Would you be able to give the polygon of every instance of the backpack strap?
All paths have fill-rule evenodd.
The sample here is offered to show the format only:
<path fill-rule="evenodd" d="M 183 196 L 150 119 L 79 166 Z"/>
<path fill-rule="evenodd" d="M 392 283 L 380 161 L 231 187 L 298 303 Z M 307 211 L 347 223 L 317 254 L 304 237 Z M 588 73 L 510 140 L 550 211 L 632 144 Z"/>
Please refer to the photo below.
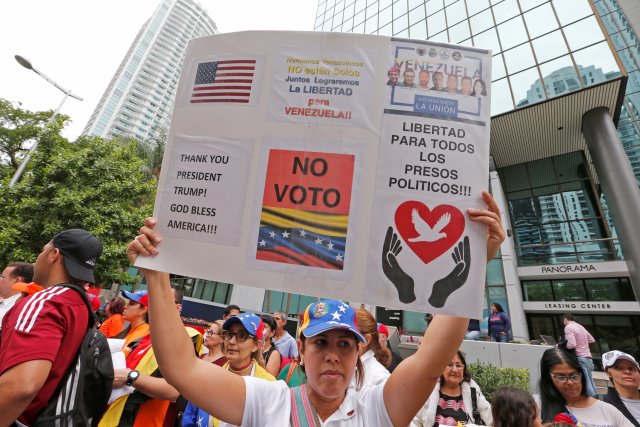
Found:
<path fill-rule="evenodd" d="M 309 400 L 305 384 L 301 385 L 301 386 L 290 388 L 291 408 L 291 425 L 294 427 L 320 427 L 321 425 L 317 412 Z"/>
<path fill-rule="evenodd" d="M 486 425 L 484 421 L 482 419 L 478 409 L 477 400 L 476 388 L 471 386 L 472 411 L 472 416 L 476 425 Z"/>
<path fill-rule="evenodd" d="M 294 359 L 289 365 L 289 366 L 285 382 L 288 384 L 296 369 L 298 365 L 298 362 Z"/>

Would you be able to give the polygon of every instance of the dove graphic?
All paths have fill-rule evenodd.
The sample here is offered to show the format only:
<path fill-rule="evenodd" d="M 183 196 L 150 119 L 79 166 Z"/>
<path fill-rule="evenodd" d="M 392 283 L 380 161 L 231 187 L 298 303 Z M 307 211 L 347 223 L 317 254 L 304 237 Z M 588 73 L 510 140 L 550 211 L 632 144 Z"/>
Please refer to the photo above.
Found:
<path fill-rule="evenodd" d="M 418 210 L 414 208 L 411 214 L 411 219 L 415 229 L 419 236 L 414 238 L 409 238 L 407 242 L 434 242 L 448 236 L 443 232 L 442 231 L 449 223 L 451 219 L 451 215 L 447 212 L 440 217 L 432 229 L 419 215 Z"/>

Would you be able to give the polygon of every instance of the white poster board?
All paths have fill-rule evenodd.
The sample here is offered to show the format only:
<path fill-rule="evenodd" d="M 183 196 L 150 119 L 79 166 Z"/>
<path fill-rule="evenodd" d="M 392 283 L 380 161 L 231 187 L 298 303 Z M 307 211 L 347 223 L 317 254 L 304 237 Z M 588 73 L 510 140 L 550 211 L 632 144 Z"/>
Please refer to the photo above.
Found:
<path fill-rule="evenodd" d="M 154 213 L 163 239 L 158 257 L 139 259 L 138 266 L 236 284 L 411 310 L 479 317 L 482 309 L 486 259 L 486 228 L 468 220 L 466 209 L 484 207 L 480 194 L 488 187 L 491 52 L 467 47 L 376 36 L 333 33 L 246 32 L 211 36 L 191 41 L 186 55 L 166 150 Z"/>

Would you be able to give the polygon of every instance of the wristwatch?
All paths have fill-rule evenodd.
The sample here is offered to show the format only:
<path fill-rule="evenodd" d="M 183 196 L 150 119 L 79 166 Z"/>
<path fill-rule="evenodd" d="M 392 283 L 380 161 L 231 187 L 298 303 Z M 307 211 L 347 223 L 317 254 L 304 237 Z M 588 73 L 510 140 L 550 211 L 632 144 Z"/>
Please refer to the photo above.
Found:
<path fill-rule="evenodd" d="M 136 381 L 139 377 L 140 375 L 139 371 L 135 370 L 132 370 L 128 373 L 127 378 L 127 379 L 125 383 L 126 386 L 131 386 L 135 380 Z"/>

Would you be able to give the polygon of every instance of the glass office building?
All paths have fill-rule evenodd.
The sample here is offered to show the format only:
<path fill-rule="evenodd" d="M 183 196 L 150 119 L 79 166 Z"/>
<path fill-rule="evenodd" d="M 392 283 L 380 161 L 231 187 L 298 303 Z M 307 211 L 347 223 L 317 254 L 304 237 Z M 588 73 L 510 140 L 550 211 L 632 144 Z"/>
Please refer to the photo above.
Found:
<path fill-rule="evenodd" d="M 490 187 L 506 215 L 509 236 L 498 258 L 488 264 L 485 307 L 497 301 L 510 313 L 515 338 L 533 339 L 542 334 L 556 336 L 561 333 L 561 315 L 570 311 L 599 338 L 595 355 L 613 348 L 640 353 L 640 308 L 636 296 L 640 287 L 640 277 L 632 267 L 636 253 L 632 234 L 640 225 L 640 217 L 631 218 L 622 211 L 639 204 L 640 155 L 640 46 L 634 24 L 640 23 L 640 7 L 630 0 L 319 0 L 314 30 L 372 34 L 458 44 L 489 49 L 493 51 L 492 75 L 492 166 Z M 418 332 L 424 327 L 423 313 L 404 313 L 404 328 Z M 604 127 L 609 130 L 607 148 L 599 152 Z M 615 183 L 632 181 L 625 190 Z M 625 192 L 625 201 L 620 201 L 620 192 Z M 606 157 L 613 151 L 619 156 Z"/>
<path fill-rule="evenodd" d="M 640 264 L 640 243 L 633 240 L 640 227 L 640 116 L 640 47 L 637 36 L 640 29 L 640 7 L 632 0 L 319 0 L 314 30 L 352 32 L 466 45 L 492 49 L 493 55 L 490 189 L 503 210 L 508 237 L 497 256 L 487 264 L 484 331 L 491 302 L 500 303 L 511 316 L 513 337 L 518 341 L 537 339 L 541 334 L 559 336 L 562 330 L 561 315 L 569 311 L 598 338 L 592 349 L 596 357 L 610 349 L 626 350 L 640 357 L 640 271 L 632 267 Z M 316 298 L 190 278 L 175 278 L 183 287 L 190 300 L 205 300 L 214 305 L 238 304 L 244 309 L 260 312 L 284 311 L 294 316 Z M 380 306 L 377 314 L 395 318 L 406 331 L 420 333 L 426 328 L 425 313 L 387 312 Z"/>
<path fill-rule="evenodd" d="M 204 9 L 194 0 L 162 0 L 150 19 L 143 25 L 113 77 L 82 133 L 108 138 L 117 137 L 130 137 L 141 141 L 159 136 L 168 130 L 173 110 L 173 105 L 188 41 L 195 38 L 213 34 L 217 32 L 215 24 Z"/>

